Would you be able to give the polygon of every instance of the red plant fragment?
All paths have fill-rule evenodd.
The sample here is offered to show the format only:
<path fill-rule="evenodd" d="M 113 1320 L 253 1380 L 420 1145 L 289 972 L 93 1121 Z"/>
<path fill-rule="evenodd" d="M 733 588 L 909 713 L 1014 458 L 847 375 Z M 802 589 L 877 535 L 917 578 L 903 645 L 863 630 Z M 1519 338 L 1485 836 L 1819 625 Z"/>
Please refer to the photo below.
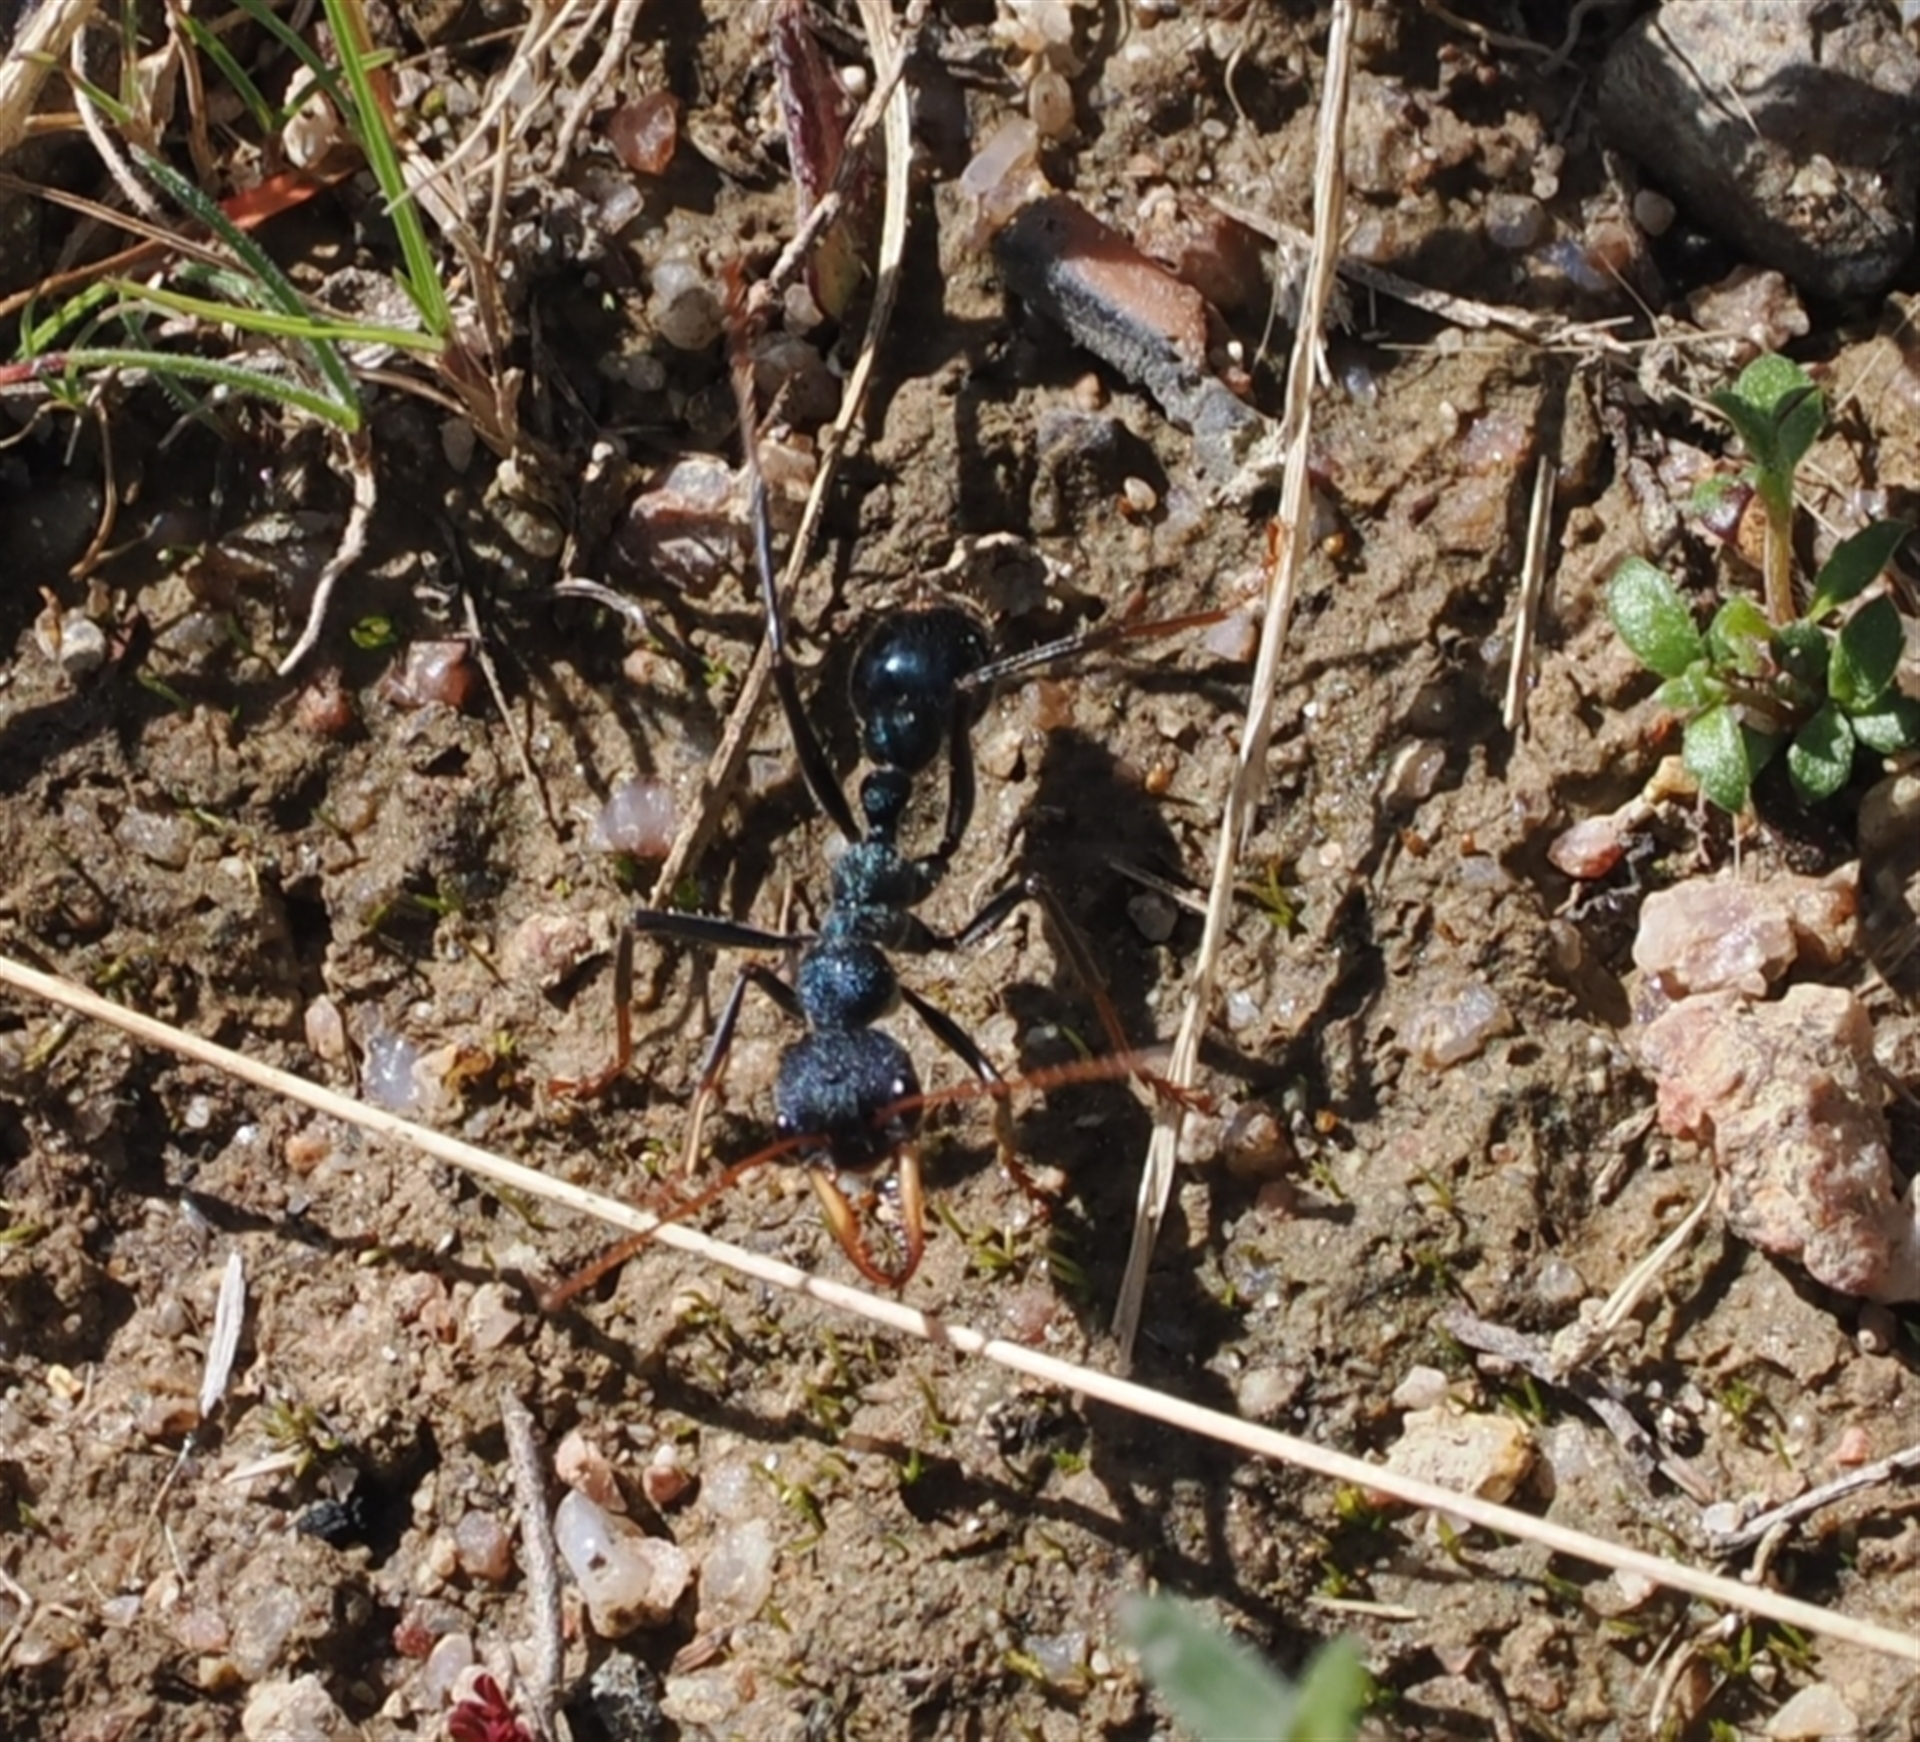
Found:
<path fill-rule="evenodd" d="M 841 170 L 851 118 L 851 104 L 805 17 L 805 0 L 781 0 L 774 12 L 771 43 L 778 96 L 787 137 L 798 219 L 802 223 L 832 189 Z M 809 264 L 808 283 L 819 309 L 836 320 L 843 315 L 858 286 L 863 271 L 860 240 L 872 202 L 872 178 L 866 164 L 855 165 L 844 192 L 844 210 L 820 237 Z"/>
<path fill-rule="evenodd" d="M 516 1715 L 502 1690 L 490 1676 L 482 1674 L 476 1678 L 471 1694 L 454 1706 L 445 1719 L 448 1742 L 535 1742 L 532 1733 Z"/>

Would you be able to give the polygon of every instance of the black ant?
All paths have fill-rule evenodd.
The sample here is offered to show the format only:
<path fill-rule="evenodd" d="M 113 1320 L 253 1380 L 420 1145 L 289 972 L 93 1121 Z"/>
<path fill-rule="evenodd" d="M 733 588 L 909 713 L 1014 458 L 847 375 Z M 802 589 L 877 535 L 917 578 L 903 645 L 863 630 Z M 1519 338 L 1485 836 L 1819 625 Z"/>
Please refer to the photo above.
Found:
<path fill-rule="evenodd" d="M 1011 1179 L 1046 1214 L 1052 1205 L 1014 1154 L 1005 1079 L 955 1019 L 899 980 L 889 954 L 963 950 L 990 933 L 1023 901 L 1036 901 L 1052 921 L 1073 972 L 1094 1004 L 1115 1056 L 1103 1074 L 1149 1074 L 1133 1054 L 1085 942 L 1045 880 L 1026 873 L 992 896 L 958 933 L 940 934 L 914 911 L 938 886 L 972 822 L 976 791 L 972 733 L 995 686 L 1012 676 L 1135 636 L 1165 634 L 1216 621 L 1220 610 L 1152 622 L 1106 624 L 1025 652 L 996 658 L 985 622 L 963 606 L 941 602 L 891 611 L 876 623 L 853 659 L 848 692 L 868 770 L 860 781 L 857 814 L 801 701 L 776 586 L 764 481 L 758 464 L 750 379 L 735 367 L 758 574 L 776 688 L 808 791 L 847 844 L 831 870 L 827 905 L 814 935 L 774 932 L 723 918 L 652 909 L 633 914 L 631 930 L 719 949 L 798 952 L 791 982 L 762 964 L 748 964 L 735 980 L 703 1062 L 697 1106 L 714 1091 L 749 985 L 757 986 L 806 1030 L 782 1052 L 774 1090 L 777 1143 L 727 1171 L 718 1185 L 670 1212 L 676 1218 L 703 1206 L 750 1168 L 789 1154 L 801 1158 L 842 1251 L 869 1282 L 899 1290 L 917 1270 L 924 1248 L 924 1199 L 916 1141 L 927 1097 L 906 1047 L 877 1024 L 905 1003 L 994 1099 L 999 1160 Z M 897 1190 L 902 1250 L 897 1268 L 885 1269 L 867 1252 L 842 1176 L 873 1178 L 891 1166 Z M 948 767 L 945 824 L 931 853 L 910 855 L 899 837 L 917 785 L 944 752 Z M 566 1298 L 628 1255 L 623 1245 L 550 1298 Z"/>

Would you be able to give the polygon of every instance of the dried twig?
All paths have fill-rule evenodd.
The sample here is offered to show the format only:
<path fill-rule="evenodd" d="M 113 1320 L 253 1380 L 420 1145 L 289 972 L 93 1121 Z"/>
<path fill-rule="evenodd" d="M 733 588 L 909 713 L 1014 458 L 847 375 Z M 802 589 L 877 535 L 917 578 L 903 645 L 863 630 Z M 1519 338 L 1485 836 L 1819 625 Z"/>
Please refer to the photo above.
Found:
<path fill-rule="evenodd" d="M 1730 1531 L 1708 1533 L 1708 1546 L 1717 1556 L 1728 1557 L 1741 1552 L 1784 1527 L 1790 1526 L 1852 1494 L 1920 1472 L 1920 1443 L 1868 1465 L 1864 1465 L 1762 1513 Z"/>
<path fill-rule="evenodd" d="M 108 1024 L 149 1045 L 157 1046 L 526 1196 L 571 1208 L 731 1271 L 751 1281 L 782 1289 L 904 1335 L 919 1338 L 1192 1434 L 1451 1517 L 1602 1567 L 1638 1574 L 1652 1583 L 1826 1637 L 1845 1640 L 1920 1665 L 1920 1639 L 1905 1631 L 1844 1617 L 1822 1607 L 1607 1540 L 1196 1405 L 1128 1380 L 928 1315 L 897 1300 L 821 1276 L 721 1241 L 417 1124 L 119 1005 L 77 984 L 0 955 L 0 984 Z"/>
<path fill-rule="evenodd" d="M 1203 936 L 1168 1074 L 1175 1087 L 1188 1090 L 1195 1082 L 1200 1042 L 1209 1015 L 1219 954 L 1224 943 L 1246 836 L 1264 785 L 1280 659 L 1311 526 L 1308 466 L 1315 364 L 1334 281 L 1344 202 L 1343 142 L 1353 23 L 1351 0 L 1335 0 L 1327 54 L 1316 163 L 1314 245 L 1290 367 L 1283 432 L 1288 446 L 1265 619 L 1235 776 L 1222 816 Z M 1152 1255 L 1171 1192 L 1185 1105 L 1178 1096 L 1164 1096 L 1160 1103 L 1142 1177 L 1133 1236 L 1114 1322 L 1123 1365 L 1129 1362 L 1141 1315 Z"/>
<path fill-rule="evenodd" d="M 790 598 L 807 561 L 839 463 L 864 406 L 878 350 L 896 301 L 907 230 L 911 140 L 908 86 L 903 79 L 894 86 L 885 109 L 886 180 L 879 264 L 873 301 L 858 360 L 849 377 L 839 413 L 822 442 L 818 470 L 791 546 L 781 587 L 782 599 Z M 653 886 L 655 900 L 662 899 L 680 883 L 713 836 L 726 803 L 744 771 L 751 735 L 770 691 L 773 671 L 770 643 L 763 641 L 746 673 L 739 696 L 687 815 Z M 860 0 L 875 63 L 890 66 L 900 52 L 886 0 Z"/>
<path fill-rule="evenodd" d="M 542 1470 L 541 1452 L 533 1418 L 521 1398 L 510 1387 L 501 1393 L 501 1414 L 521 1531 L 531 1617 L 529 1662 L 524 1679 L 525 1694 L 537 1735 L 543 1739 L 552 1737 L 562 1674 L 564 1648 L 560 1577 Z"/>

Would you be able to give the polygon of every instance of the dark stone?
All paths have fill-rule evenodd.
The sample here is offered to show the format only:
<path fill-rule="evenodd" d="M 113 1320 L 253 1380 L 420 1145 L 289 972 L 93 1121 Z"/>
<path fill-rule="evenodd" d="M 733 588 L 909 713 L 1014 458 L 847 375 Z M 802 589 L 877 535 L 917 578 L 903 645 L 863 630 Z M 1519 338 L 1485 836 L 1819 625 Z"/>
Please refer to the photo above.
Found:
<path fill-rule="evenodd" d="M 1810 0 L 1672 0 L 1625 31 L 1603 65 L 1599 88 L 1600 117 L 1612 137 L 1698 221 L 1815 295 L 1844 302 L 1885 290 L 1914 246 L 1920 170 L 1920 59 L 1901 35 L 1891 8 Z"/>

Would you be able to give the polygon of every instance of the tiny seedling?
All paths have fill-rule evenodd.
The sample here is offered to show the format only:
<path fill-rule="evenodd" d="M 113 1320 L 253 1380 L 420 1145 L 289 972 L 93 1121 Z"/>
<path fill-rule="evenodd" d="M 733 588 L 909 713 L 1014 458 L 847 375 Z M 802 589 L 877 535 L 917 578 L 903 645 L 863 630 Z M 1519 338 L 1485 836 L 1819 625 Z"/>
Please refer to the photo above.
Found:
<path fill-rule="evenodd" d="M 1792 611 L 1791 538 L 1795 470 L 1821 429 L 1825 414 L 1817 387 L 1799 366 L 1775 355 L 1759 358 L 1711 401 L 1739 434 L 1751 461 L 1745 479 L 1765 515 L 1765 606 L 1744 594 L 1725 601 L 1702 633 L 1672 579 L 1643 557 L 1623 561 L 1606 588 L 1609 619 L 1634 654 L 1663 680 L 1657 698 L 1684 718 L 1683 761 L 1710 802 L 1731 814 L 1745 809 L 1754 778 L 1784 744 L 1789 777 L 1802 802 L 1814 804 L 1837 794 L 1850 778 L 1858 750 L 1886 756 L 1920 745 L 1920 705 L 1895 687 L 1905 632 L 1896 604 L 1884 593 L 1840 615 L 1881 574 L 1910 529 L 1903 521 L 1877 521 L 1840 543 L 1815 576 L 1805 614 Z"/>
<path fill-rule="evenodd" d="M 1142 1671 L 1197 1742 L 1341 1742 L 1354 1737 L 1371 1685 L 1356 1642 L 1337 1639 L 1316 1652 L 1298 1681 L 1290 1681 L 1214 1626 L 1198 1608 L 1162 1594 L 1130 1598 L 1122 1614 L 1123 1631 L 1139 1655 Z"/>

